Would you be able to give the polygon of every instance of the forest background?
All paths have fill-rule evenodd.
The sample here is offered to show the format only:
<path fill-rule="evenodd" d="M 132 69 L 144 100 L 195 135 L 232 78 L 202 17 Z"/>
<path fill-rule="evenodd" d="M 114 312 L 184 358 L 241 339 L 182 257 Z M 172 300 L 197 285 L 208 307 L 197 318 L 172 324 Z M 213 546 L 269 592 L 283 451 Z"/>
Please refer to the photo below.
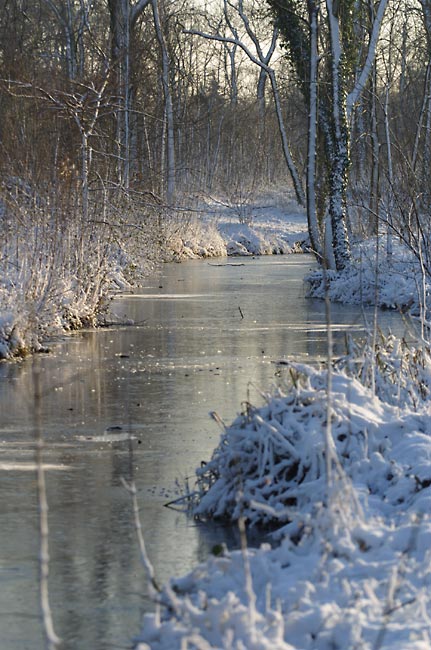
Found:
<path fill-rule="evenodd" d="M 316 273 L 309 282 L 316 295 L 337 297 L 382 302 L 380 290 L 393 260 L 396 270 L 392 287 L 398 295 L 385 306 L 415 309 L 420 318 L 419 351 L 389 340 L 376 348 L 376 327 L 370 347 L 349 354 L 340 370 L 332 367 L 329 327 L 327 371 L 291 364 L 291 397 L 272 399 L 259 411 L 248 405 L 243 419 L 225 431 L 219 452 L 200 474 L 201 488 L 197 498 L 200 515 L 238 520 L 237 477 L 246 477 L 260 506 L 246 517 L 279 517 L 278 506 L 288 505 L 285 544 L 273 554 L 265 547 L 252 555 L 221 557 L 181 582 L 179 591 L 165 589 L 164 602 L 180 626 L 147 617 L 140 647 L 171 648 L 195 639 L 200 624 L 199 646 L 231 647 L 236 633 L 242 647 L 255 648 L 429 648 L 430 432 L 429 402 L 430 384 L 428 304 L 431 263 L 430 213 L 431 107 L 431 0 L 268 0 L 267 4 L 252 0 L 0 0 L 0 359 L 37 350 L 53 330 L 91 325 L 103 314 L 110 291 L 138 281 L 156 262 L 181 258 L 190 235 L 204 240 L 206 255 L 224 252 L 208 222 L 208 204 L 234 207 L 240 222 L 252 219 L 248 207 L 268 188 L 281 189 L 307 211 L 309 248 L 329 273 Z M 239 572 L 246 576 L 244 596 L 232 596 Z M 362 256 L 364 239 L 371 243 L 375 258 Z M 220 600 L 207 601 L 199 596 L 203 586 Z M 48 642 L 55 648 L 55 636 L 45 615 Z M 178 596 L 180 589 L 197 593 L 194 602 Z M 356 570 L 367 562 L 366 580 Z M 256 468 L 257 476 L 247 477 L 248 467 Z M 408 270 L 411 284 L 403 285 Z"/>
<path fill-rule="evenodd" d="M 202 221 L 203 205 L 215 200 L 236 207 L 240 221 L 248 219 L 247 206 L 263 188 L 290 187 L 298 203 L 306 207 L 311 250 L 330 268 L 340 271 L 350 263 L 352 241 L 388 232 L 388 257 L 393 235 L 402 240 L 427 276 L 431 268 L 430 240 L 431 68 L 431 0 L 330 0 L 320 4 L 312 0 L 271 0 L 267 3 L 245 0 L 203 2 L 156 0 L 50 0 L 2 2 L 0 11 L 0 142 L 1 150 L 0 217 L 2 224 L 0 306 L 2 317 L 2 356 L 36 347 L 52 326 L 72 327 L 94 322 L 114 278 L 118 284 L 137 277 L 156 261 L 178 257 L 191 229 L 209 237 L 208 225 Z M 220 252 L 216 243 L 208 247 L 211 255 Z"/>

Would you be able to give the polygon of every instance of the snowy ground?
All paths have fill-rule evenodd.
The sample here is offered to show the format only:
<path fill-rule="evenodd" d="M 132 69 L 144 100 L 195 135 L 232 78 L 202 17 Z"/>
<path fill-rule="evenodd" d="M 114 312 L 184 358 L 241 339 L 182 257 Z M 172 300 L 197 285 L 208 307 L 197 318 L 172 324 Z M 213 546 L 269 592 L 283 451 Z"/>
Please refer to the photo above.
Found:
<path fill-rule="evenodd" d="M 251 203 L 247 205 L 224 204 L 216 201 L 207 202 L 207 210 L 216 214 L 216 220 L 217 228 L 226 244 L 227 255 L 283 254 L 302 250 L 308 239 L 306 214 L 291 197 L 287 189 L 285 195 L 279 193 L 260 195 Z"/>
<path fill-rule="evenodd" d="M 259 193 L 247 202 L 234 202 L 222 197 L 208 197 L 199 199 L 194 217 L 186 233 L 176 240 L 175 251 L 178 257 L 192 258 L 213 256 L 215 250 L 217 255 L 233 255 L 238 256 L 276 254 L 286 254 L 303 250 L 308 241 L 306 213 L 297 204 L 292 197 L 292 190 Z"/>
<path fill-rule="evenodd" d="M 241 522 L 244 515 L 250 522 L 276 522 L 281 543 L 276 549 L 264 544 L 259 548 L 232 552 L 224 551 L 220 557 L 213 557 L 182 578 L 173 580 L 154 596 L 164 604 L 163 613 L 147 614 L 137 646 L 138 650 L 211 649 L 264 650 L 428 650 L 431 646 L 431 358 L 421 350 L 409 350 L 392 337 L 380 347 L 378 364 L 370 349 L 363 359 L 355 358 L 354 352 L 332 373 L 332 388 L 328 407 L 328 372 L 293 363 L 286 369 L 289 380 L 284 394 L 268 395 L 264 406 L 256 409 L 251 406 L 225 431 L 210 463 L 197 471 L 199 493 L 194 511 L 202 517 L 217 516 Z"/>
<path fill-rule="evenodd" d="M 408 311 L 416 316 L 421 316 L 426 319 L 424 304 L 431 306 L 431 288 L 430 277 L 426 275 L 417 256 L 403 244 L 394 238 L 388 255 L 386 237 L 382 236 L 377 240 L 373 238 L 352 245 L 352 265 L 341 272 L 330 271 L 325 274 L 320 268 L 308 276 L 309 294 L 314 297 L 324 298 L 327 290 L 331 300 L 349 304 L 378 305 L 383 308 Z"/>

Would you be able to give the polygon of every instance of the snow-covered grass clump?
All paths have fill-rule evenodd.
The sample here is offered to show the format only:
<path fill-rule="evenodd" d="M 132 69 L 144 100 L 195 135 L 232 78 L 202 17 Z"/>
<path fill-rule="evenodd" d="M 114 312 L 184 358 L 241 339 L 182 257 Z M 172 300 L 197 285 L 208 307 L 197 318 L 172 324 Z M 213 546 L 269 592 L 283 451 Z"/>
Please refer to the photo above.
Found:
<path fill-rule="evenodd" d="M 165 225 L 165 256 L 168 261 L 172 259 L 176 261 L 190 259 L 194 259 L 216 257 L 223 257 L 228 254 L 224 240 L 218 231 L 214 223 L 205 221 L 201 215 L 199 219 L 196 215 L 182 214 L 167 221 Z"/>
<path fill-rule="evenodd" d="M 385 239 L 369 239 L 354 245 L 352 251 L 352 263 L 341 272 L 317 270 L 313 271 L 306 279 L 309 286 L 309 295 L 313 297 L 324 298 L 327 292 L 331 300 L 348 304 L 376 304 L 383 308 L 409 310 L 418 316 L 422 311 L 425 293 L 428 303 L 431 291 L 431 280 L 423 271 L 418 257 L 402 243 L 394 239 L 391 245 L 391 254 L 388 256 Z"/>
<path fill-rule="evenodd" d="M 431 398 L 431 361 L 428 349 L 406 353 L 404 346 L 390 339 L 379 347 L 379 362 L 367 351 L 353 364 L 354 349 L 331 373 L 332 387 L 328 394 L 328 370 L 295 363 L 283 363 L 286 380 L 284 389 L 265 396 L 265 404 L 257 409 L 247 403 L 243 413 L 225 430 L 211 460 L 197 470 L 197 499 L 193 510 L 199 518 L 245 521 L 272 531 L 281 542 L 275 549 L 264 543 L 259 549 L 225 552 L 221 557 L 213 557 L 182 578 L 172 579 L 156 597 L 165 607 L 164 614 L 147 614 L 137 648 L 157 650 L 189 648 L 303 650 L 425 650 L 431 648 Z M 371 382 L 368 362 L 375 364 Z M 414 385 L 419 375 L 423 386 Z"/>
<path fill-rule="evenodd" d="M 251 524 L 273 523 L 277 521 L 291 521 L 286 531 L 297 537 L 297 515 L 301 518 L 313 509 L 315 502 L 325 502 L 326 484 L 325 431 L 329 412 L 332 437 L 336 454 L 348 476 L 358 481 L 366 490 L 395 506 L 403 496 L 403 502 L 419 490 L 423 482 L 431 479 L 431 468 L 423 475 L 422 469 L 415 474 L 411 464 L 416 452 L 422 449 L 422 433 L 431 431 L 431 417 L 415 415 L 414 425 L 419 437 L 407 432 L 412 425 L 411 413 L 403 414 L 406 404 L 414 403 L 421 410 L 431 406 L 431 360 L 427 354 L 425 366 L 421 360 L 414 372 L 424 374 L 420 386 L 413 377 L 403 376 L 402 357 L 396 376 L 379 368 L 376 379 L 380 398 L 361 382 L 359 366 L 352 368 L 349 360 L 345 360 L 345 369 L 333 372 L 332 387 L 328 411 L 327 373 L 309 366 L 292 363 L 285 366 L 289 381 L 286 391 L 267 396 L 267 404 L 257 409 L 247 404 L 246 409 L 225 432 L 210 461 L 197 470 L 198 501 L 193 514 L 202 518 L 220 518 L 237 520 L 242 514 Z M 403 450 L 406 436 L 410 438 L 412 455 L 407 461 L 404 452 L 397 454 L 398 444 Z M 431 438 L 428 444 L 427 457 L 431 458 Z"/>
<path fill-rule="evenodd" d="M 431 397 L 431 365 L 430 346 L 424 343 L 415 346 L 404 339 L 400 339 L 391 334 L 384 336 L 380 331 L 374 340 L 370 337 L 363 341 L 354 340 L 351 336 L 347 340 L 348 351 L 346 355 L 337 360 L 335 365 L 360 381 L 362 385 L 372 390 L 383 402 L 388 403 L 401 409 L 408 408 L 414 410 L 422 409 L 429 401 Z"/>
<path fill-rule="evenodd" d="M 25 352 L 27 344 L 21 333 L 22 329 L 20 325 L 20 320 L 16 313 L 12 311 L 6 311 L 3 306 L 5 299 L 5 291 L 0 288 L 0 345 L 0 359 L 7 359 L 17 354 Z"/>

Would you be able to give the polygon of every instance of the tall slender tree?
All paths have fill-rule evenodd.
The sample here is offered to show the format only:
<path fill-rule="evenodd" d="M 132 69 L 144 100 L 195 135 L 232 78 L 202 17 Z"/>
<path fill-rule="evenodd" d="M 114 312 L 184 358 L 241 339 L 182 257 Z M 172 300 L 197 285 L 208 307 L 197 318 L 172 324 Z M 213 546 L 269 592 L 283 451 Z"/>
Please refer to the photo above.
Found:
<path fill-rule="evenodd" d="M 309 0 L 267 0 L 272 10 L 283 40 L 286 51 L 296 73 L 298 83 L 309 109 L 309 130 L 307 200 L 309 226 L 315 224 L 315 183 L 309 175 L 314 173 L 328 179 L 324 184 L 320 178 L 320 187 L 324 189 L 319 220 L 321 231 L 325 220 L 322 205 L 328 217 L 327 224 L 331 231 L 331 237 L 324 238 L 331 243 L 331 249 L 325 251 L 326 264 L 332 265 L 332 259 L 336 269 L 341 270 L 349 263 L 350 252 L 347 223 L 347 192 L 350 162 L 350 141 L 349 122 L 352 118 L 353 109 L 364 88 L 371 71 L 381 25 L 388 0 L 380 0 L 375 16 L 364 60 L 357 60 L 360 49 L 356 47 L 354 25 L 356 4 L 354 0 L 327 0 L 319 6 Z M 319 238 L 316 232 L 310 231 L 315 247 Z M 319 134 L 315 134 L 316 114 Z M 319 42 L 321 47 L 321 52 L 316 48 Z M 317 155 L 317 165 L 313 164 Z"/>
<path fill-rule="evenodd" d="M 117 99 L 116 124 L 117 159 L 117 172 L 119 182 L 127 188 L 129 187 L 131 162 L 130 157 L 130 118 L 132 97 L 131 82 L 131 59 L 133 52 L 131 46 L 131 36 L 136 23 L 139 17 L 152 0 L 138 0 L 134 3 L 129 0 L 108 0 L 110 17 L 111 53 L 111 65 L 114 73 Z"/>

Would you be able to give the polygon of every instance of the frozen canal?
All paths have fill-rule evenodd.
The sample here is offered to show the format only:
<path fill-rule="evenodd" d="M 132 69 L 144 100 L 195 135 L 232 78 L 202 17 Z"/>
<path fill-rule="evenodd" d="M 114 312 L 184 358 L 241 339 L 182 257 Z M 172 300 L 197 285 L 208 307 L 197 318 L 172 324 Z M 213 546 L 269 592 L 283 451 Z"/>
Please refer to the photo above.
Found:
<path fill-rule="evenodd" d="M 39 613 L 38 588 L 38 510 L 34 461 L 35 411 L 35 381 L 41 389 L 40 426 L 46 444 L 44 452 L 49 509 L 50 593 L 55 629 L 63 641 L 62 650 L 102 650 L 130 648 L 134 634 L 138 633 L 143 612 L 153 606 L 146 596 L 145 578 L 139 559 L 129 496 L 121 485 L 121 477 L 136 481 L 147 548 L 159 581 L 165 581 L 170 575 L 183 573 L 202 560 L 225 534 L 222 528 L 197 526 L 184 515 L 163 506 L 175 496 L 175 481 L 183 482 L 203 459 L 208 459 L 219 438 L 219 429 L 207 414 L 214 409 L 226 423 L 233 419 L 249 393 L 252 402 L 261 404 L 257 388 L 267 389 L 274 380 L 275 360 L 289 356 L 308 361 L 326 354 L 325 308 L 323 302 L 306 299 L 303 278 L 313 261 L 306 255 L 165 265 L 146 287 L 116 300 L 112 309 L 122 318 L 134 319 L 134 326 L 82 332 L 53 345 L 50 355 L 39 355 L 19 363 L 0 363 L 0 647 L 9 650 L 41 650 L 45 647 Z M 361 310 L 334 304 L 331 316 L 339 350 L 347 330 L 362 331 L 364 324 Z M 380 326 L 402 328 L 396 314 L 381 313 Z"/>

